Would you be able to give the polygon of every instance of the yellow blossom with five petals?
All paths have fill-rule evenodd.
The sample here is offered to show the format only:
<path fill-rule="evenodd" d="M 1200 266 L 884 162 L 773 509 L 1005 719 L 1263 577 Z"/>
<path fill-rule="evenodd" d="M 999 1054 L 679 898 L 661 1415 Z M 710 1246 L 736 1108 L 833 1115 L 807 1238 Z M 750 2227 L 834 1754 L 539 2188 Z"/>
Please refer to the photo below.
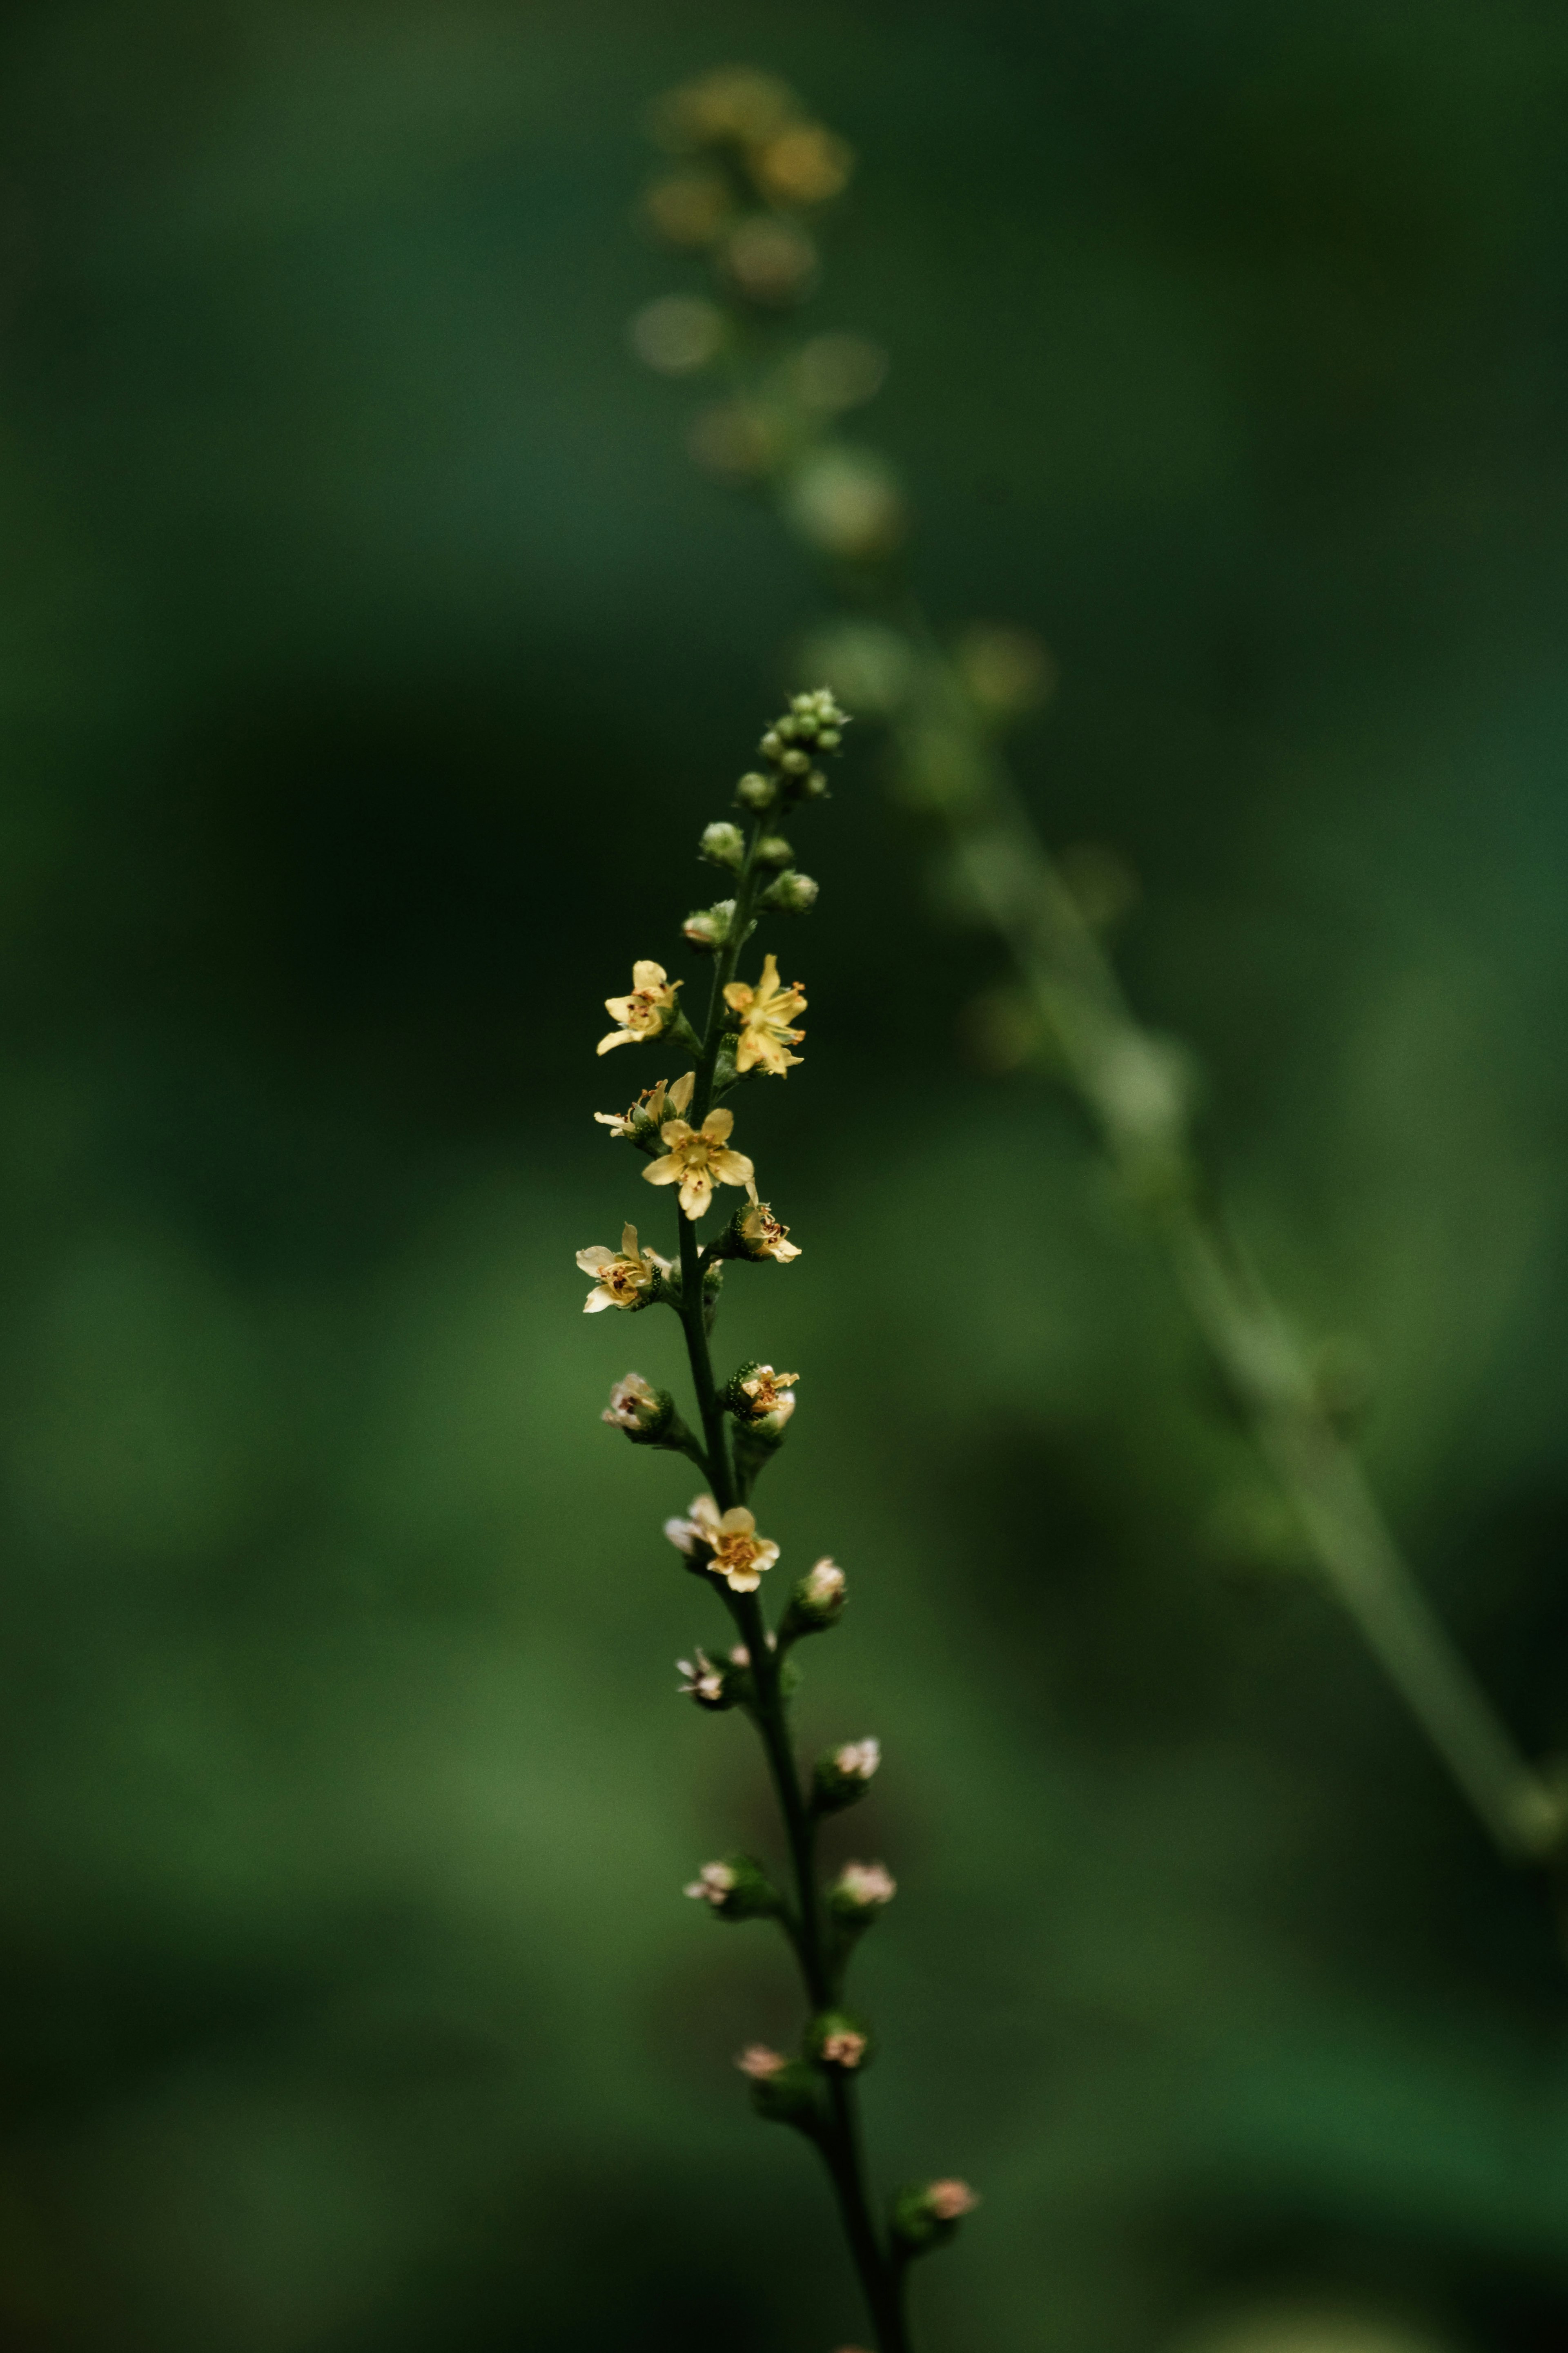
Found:
<path fill-rule="evenodd" d="M 779 981 L 775 956 L 770 953 L 764 960 L 762 976 L 755 987 L 737 981 L 726 985 L 725 1001 L 740 1018 L 740 1031 L 736 1052 L 736 1070 L 741 1074 L 757 1067 L 770 1074 L 784 1076 L 789 1067 L 799 1065 L 803 1059 L 786 1050 L 804 1039 L 805 1032 L 788 1025 L 806 1008 L 806 998 L 798 985 L 785 986 Z"/>
<path fill-rule="evenodd" d="M 692 1503 L 689 1525 L 712 1553 L 711 1571 L 723 1576 L 731 1589 L 741 1593 L 757 1590 L 763 1573 L 772 1567 L 781 1555 L 778 1544 L 757 1535 L 754 1515 L 743 1507 L 734 1507 L 721 1514 L 713 1499 L 704 1494 Z"/>
<path fill-rule="evenodd" d="M 755 1174 L 751 1159 L 727 1146 L 734 1118 L 727 1109 L 710 1111 L 700 1130 L 693 1130 L 683 1118 L 668 1121 L 659 1131 L 667 1154 L 642 1171 L 646 1181 L 658 1186 L 679 1183 L 679 1207 L 689 1219 L 699 1219 L 709 1207 L 715 1184 L 746 1186 Z"/>
<path fill-rule="evenodd" d="M 575 1261 L 581 1271 L 595 1277 L 595 1286 L 586 1298 L 584 1313 L 597 1313 L 610 1307 L 629 1310 L 648 1304 L 659 1277 L 670 1271 L 670 1263 L 653 1252 L 639 1250 L 637 1228 L 629 1223 L 624 1226 L 620 1253 L 598 1245 L 578 1251 Z"/>
<path fill-rule="evenodd" d="M 676 992 L 684 982 L 668 982 L 663 966 L 650 960 L 638 960 L 634 964 L 632 989 L 627 995 L 605 1000 L 605 1008 L 619 1027 L 600 1040 L 595 1050 L 601 1056 L 620 1044 L 641 1041 L 658 1036 L 668 1027 L 676 1010 Z"/>

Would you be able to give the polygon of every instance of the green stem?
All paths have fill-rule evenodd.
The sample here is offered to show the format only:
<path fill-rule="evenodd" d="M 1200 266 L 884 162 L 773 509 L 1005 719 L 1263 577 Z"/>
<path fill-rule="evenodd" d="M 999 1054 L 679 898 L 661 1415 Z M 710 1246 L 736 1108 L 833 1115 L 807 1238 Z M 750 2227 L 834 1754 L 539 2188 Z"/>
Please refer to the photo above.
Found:
<path fill-rule="evenodd" d="M 781 1684 L 782 1658 L 770 1644 L 763 1613 L 754 1594 L 723 1595 L 750 1655 L 756 1702 L 752 1712 L 763 1745 L 786 1836 L 794 1889 L 794 1917 L 784 1924 L 797 1958 L 809 2007 L 819 2013 L 835 2000 L 835 1976 L 823 1915 L 816 1858 L 816 1823 L 805 1796 L 789 1735 L 788 1708 Z M 910 2353 L 899 2266 L 879 2234 L 868 2191 L 854 2083 L 838 2070 L 827 2073 L 827 2119 L 817 2141 L 837 2199 L 843 2227 L 870 2315 L 879 2353 Z M 724 1512 L 742 1500 L 725 1420 L 713 1372 L 703 1296 L 701 1262 L 695 1227 L 677 1205 L 682 1290 L 679 1310 L 717 1504 Z M 710 1104 L 723 1023 L 724 988 L 731 979 L 750 926 L 757 848 L 764 825 L 761 817 L 754 822 L 737 884 L 734 920 L 716 965 L 689 1119 L 700 1128 Z"/>

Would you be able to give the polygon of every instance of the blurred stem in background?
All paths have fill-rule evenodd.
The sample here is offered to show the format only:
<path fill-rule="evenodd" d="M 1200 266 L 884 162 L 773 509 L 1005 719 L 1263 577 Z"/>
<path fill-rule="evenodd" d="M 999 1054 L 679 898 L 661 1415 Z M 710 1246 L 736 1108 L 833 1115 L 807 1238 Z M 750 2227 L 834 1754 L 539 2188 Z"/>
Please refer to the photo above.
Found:
<path fill-rule="evenodd" d="M 885 355 L 858 334 L 795 335 L 789 322 L 817 280 L 819 252 L 808 221 L 849 185 L 853 153 L 773 77 L 741 68 L 720 69 L 659 100 L 652 127 L 671 159 L 644 193 L 643 219 L 663 243 L 702 258 L 710 291 L 662 296 L 633 320 L 633 346 L 647 364 L 670 376 L 722 375 L 728 394 L 696 416 L 689 445 L 705 471 L 770 500 L 782 520 L 822 558 L 843 617 L 815 638 L 811 655 L 834 691 L 888 723 L 896 799 L 938 828 L 954 886 L 1007 953 L 1019 994 L 1002 1018 L 1035 1024 L 1059 1075 L 1086 1106 L 1122 1187 L 1142 1205 L 1230 1398 L 1282 1492 L 1311 1556 L 1502 1855 L 1559 1870 L 1568 1838 L 1568 1794 L 1525 1757 L 1405 1560 L 1317 1370 L 1230 1229 L 1194 1148 L 1190 1057 L 1135 1018 L 1101 940 L 1094 892 L 1047 852 L 1001 751 L 1004 730 L 1049 691 L 1050 657 L 1026 631 L 985 626 L 944 644 L 914 598 L 901 558 L 910 518 L 895 473 L 879 451 L 844 437 L 837 419 L 879 389 Z"/>

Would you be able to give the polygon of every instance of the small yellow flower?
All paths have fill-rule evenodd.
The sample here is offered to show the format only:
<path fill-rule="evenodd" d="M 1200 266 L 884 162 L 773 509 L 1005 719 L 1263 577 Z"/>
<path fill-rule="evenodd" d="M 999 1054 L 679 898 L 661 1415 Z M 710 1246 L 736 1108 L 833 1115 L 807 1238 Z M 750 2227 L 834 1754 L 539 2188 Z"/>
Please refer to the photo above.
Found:
<path fill-rule="evenodd" d="M 781 986 L 774 955 L 769 953 L 756 987 L 737 981 L 726 985 L 725 1001 L 742 1020 L 736 1053 L 736 1069 L 742 1074 L 758 1066 L 769 1074 L 785 1075 L 789 1067 L 798 1065 L 804 1059 L 786 1050 L 803 1040 L 805 1032 L 788 1026 L 807 1006 L 800 986 Z"/>
<path fill-rule="evenodd" d="M 774 1218 L 769 1205 L 760 1202 L 753 1181 L 747 1187 L 751 1205 L 740 1215 L 740 1230 L 750 1255 L 755 1258 L 770 1257 L 781 1263 L 786 1263 L 801 1254 L 800 1247 L 787 1240 L 789 1229 Z"/>
<path fill-rule="evenodd" d="M 662 1080 L 647 1091 L 622 1114 L 593 1113 L 594 1122 L 608 1126 L 616 1137 L 626 1137 L 660 1125 L 671 1112 L 683 1113 L 689 1105 L 695 1083 L 695 1071 L 689 1071 L 669 1086 Z"/>
<path fill-rule="evenodd" d="M 784 1420 L 793 1412 L 795 1401 L 792 1392 L 800 1377 L 795 1373 L 776 1372 L 772 1366 L 760 1366 L 755 1373 L 740 1383 L 741 1391 L 749 1401 L 746 1409 L 753 1418 L 759 1419 L 778 1412 Z"/>
<path fill-rule="evenodd" d="M 679 1205 L 687 1219 L 696 1220 L 708 1208 L 716 1183 L 739 1187 L 750 1183 L 754 1173 L 751 1159 L 727 1147 L 734 1119 L 728 1110 L 710 1111 L 699 1132 L 692 1129 L 683 1118 L 668 1121 L 659 1131 L 668 1152 L 642 1172 L 646 1180 L 658 1186 L 679 1183 Z"/>
<path fill-rule="evenodd" d="M 690 1509 L 689 1525 L 712 1554 L 711 1569 L 724 1577 L 731 1590 L 749 1593 L 757 1589 L 763 1574 L 779 1558 L 779 1545 L 757 1535 L 755 1520 L 751 1511 L 736 1506 L 721 1515 L 711 1496 L 697 1497 Z"/>
<path fill-rule="evenodd" d="M 596 1050 L 601 1056 L 618 1045 L 658 1037 L 669 1024 L 675 1013 L 676 992 L 684 982 L 668 982 L 663 966 L 647 959 L 634 963 L 633 988 L 627 995 L 605 1000 L 605 1008 L 619 1026 L 599 1041 Z"/>
<path fill-rule="evenodd" d="M 597 1245 L 577 1252 L 576 1264 L 582 1271 L 595 1277 L 595 1285 L 585 1300 L 584 1313 L 598 1313 L 611 1306 L 629 1310 L 648 1304 L 658 1277 L 670 1271 L 669 1262 L 652 1252 L 639 1250 L 637 1229 L 629 1223 L 624 1227 L 620 1253 Z"/>

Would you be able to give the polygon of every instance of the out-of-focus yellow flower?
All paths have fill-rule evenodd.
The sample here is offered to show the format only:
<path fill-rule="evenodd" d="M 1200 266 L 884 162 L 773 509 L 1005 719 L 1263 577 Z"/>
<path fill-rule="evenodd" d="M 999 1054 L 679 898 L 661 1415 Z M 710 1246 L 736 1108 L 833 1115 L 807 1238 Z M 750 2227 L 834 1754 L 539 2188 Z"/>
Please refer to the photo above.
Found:
<path fill-rule="evenodd" d="M 733 217 L 735 206 L 729 185 L 721 174 L 706 168 L 680 172 L 658 180 L 645 191 L 641 205 L 649 226 L 668 243 L 686 249 L 701 249 L 715 244 Z"/>
<path fill-rule="evenodd" d="M 688 1219 L 695 1220 L 707 1210 L 716 1184 L 745 1186 L 754 1177 L 753 1164 L 749 1158 L 727 1146 L 734 1118 L 727 1109 L 710 1111 L 699 1132 L 681 1118 L 665 1123 L 659 1133 L 668 1151 L 642 1172 L 646 1180 L 658 1186 L 679 1183 L 679 1206 Z"/>
<path fill-rule="evenodd" d="M 637 1228 L 629 1223 L 624 1227 L 620 1252 L 614 1252 L 604 1246 L 594 1246 L 577 1252 L 576 1264 L 582 1271 L 595 1278 L 595 1285 L 585 1301 L 584 1313 L 597 1313 L 612 1306 L 627 1311 L 647 1303 L 660 1276 L 670 1271 L 670 1263 L 653 1252 L 639 1250 Z"/>
<path fill-rule="evenodd" d="M 796 114 L 799 103 L 790 87 L 777 77 L 748 67 L 721 67 L 664 94 L 655 108 L 655 131 L 670 145 L 680 148 L 731 142 L 749 143 L 769 138 Z"/>
<path fill-rule="evenodd" d="M 735 1066 L 740 1073 L 759 1067 L 770 1074 L 785 1075 L 789 1067 L 799 1064 L 804 1059 L 786 1050 L 789 1046 L 803 1041 L 805 1032 L 788 1026 L 806 1007 L 806 1000 L 798 985 L 785 986 L 779 981 L 775 956 L 770 953 L 765 959 L 761 977 L 755 987 L 738 982 L 731 982 L 724 991 L 726 1002 L 742 1018 Z"/>
<path fill-rule="evenodd" d="M 725 273 L 737 290 L 750 301 L 767 307 L 785 308 L 805 295 L 817 269 L 817 250 L 811 237 L 793 221 L 760 214 L 742 219 L 725 238 L 719 257 Z"/>
<path fill-rule="evenodd" d="M 633 988 L 627 995 L 605 1000 L 605 1008 L 619 1026 L 599 1041 L 596 1050 L 599 1056 L 620 1045 L 657 1037 L 668 1027 L 675 1010 L 676 992 L 684 982 L 668 982 L 663 966 L 650 960 L 638 960 L 634 964 Z"/>
<path fill-rule="evenodd" d="M 820 123 L 803 121 L 787 125 L 754 151 L 751 158 L 752 169 L 763 194 L 783 205 L 815 206 L 840 195 L 848 183 L 856 158 L 847 143 Z"/>

